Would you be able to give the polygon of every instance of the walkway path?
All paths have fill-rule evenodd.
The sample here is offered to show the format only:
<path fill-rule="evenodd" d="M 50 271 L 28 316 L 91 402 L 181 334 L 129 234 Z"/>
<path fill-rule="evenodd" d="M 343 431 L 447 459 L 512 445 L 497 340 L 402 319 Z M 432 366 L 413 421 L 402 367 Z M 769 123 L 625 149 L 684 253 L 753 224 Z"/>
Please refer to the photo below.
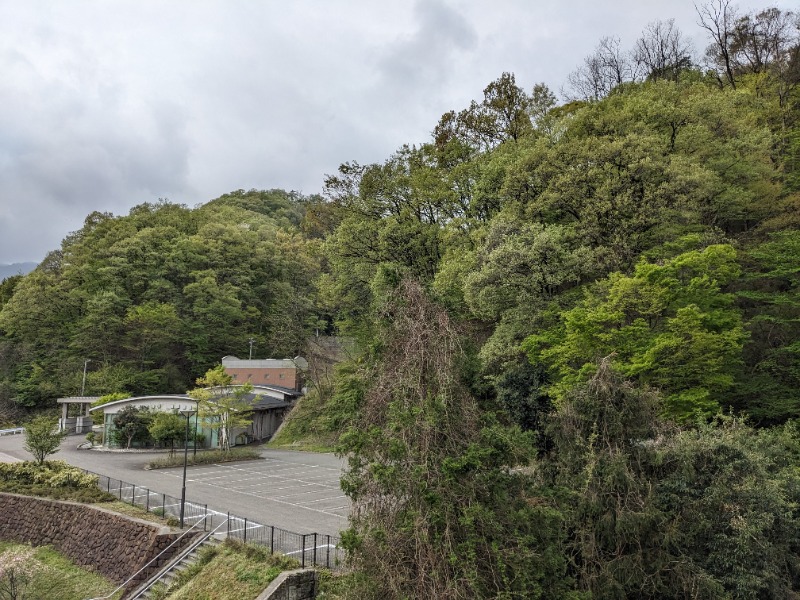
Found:
<path fill-rule="evenodd" d="M 261 452 L 264 460 L 189 467 L 187 471 L 187 498 L 221 512 L 230 512 L 262 523 L 301 533 L 315 532 L 334 535 L 347 526 L 349 503 L 338 485 L 344 462 L 333 455 L 291 451 L 265 449 Z M 70 436 L 61 444 L 61 451 L 52 457 L 97 473 L 149 488 L 154 491 L 181 497 L 182 467 L 147 471 L 142 467 L 159 453 L 132 453 L 77 450 L 77 445 L 83 441 L 82 436 Z M 23 448 L 24 436 L 2 436 L 0 440 L 0 461 L 8 462 L 13 459 L 31 460 Z"/>

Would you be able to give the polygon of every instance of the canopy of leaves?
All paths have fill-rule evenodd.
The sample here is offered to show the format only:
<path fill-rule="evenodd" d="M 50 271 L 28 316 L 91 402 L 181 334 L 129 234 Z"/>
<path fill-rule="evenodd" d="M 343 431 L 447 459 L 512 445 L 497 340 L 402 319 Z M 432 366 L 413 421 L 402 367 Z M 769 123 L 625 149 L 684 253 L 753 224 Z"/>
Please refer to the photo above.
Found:
<path fill-rule="evenodd" d="M 220 448 L 224 450 L 230 450 L 235 429 L 245 429 L 250 422 L 250 416 L 252 412 L 252 402 L 247 398 L 254 387 L 248 382 L 242 385 L 232 385 L 232 377 L 225 372 L 225 368 L 220 364 L 206 372 L 205 376 L 197 380 L 197 384 L 201 386 L 190 391 L 189 395 L 198 401 L 198 418 L 203 422 L 205 426 L 218 431 L 218 439 Z"/>
<path fill-rule="evenodd" d="M 68 432 L 57 431 L 57 420 L 44 415 L 36 417 L 26 424 L 24 433 L 25 437 L 24 449 L 33 455 L 35 460 L 38 465 L 42 465 L 49 456 L 57 452 L 61 443 Z"/>
<path fill-rule="evenodd" d="M 299 231 L 307 200 L 298 195 L 273 190 L 266 192 L 240 190 L 195 209 L 162 202 L 134 207 L 128 216 L 116 217 L 106 213 L 91 213 L 80 230 L 73 233 L 32 274 L 3 283 L 0 316 L 0 352 L 9 359 L 0 361 L 0 398 L 28 407 L 45 406 L 56 397 L 76 395 L 81 388 L 84 361 L 90 358 L 85 393 L 95 395 L 124 391 L 131 394 L 180 393 L 224 355 L 245 354 L 251 337 L 260 356 L 295 356 L 301 353 L 307 334 L 319 320 L 314 304 L 314 280 L 320 270 L 319 243 L 305 238 Z"/>
<path fill-rule="evenodd" d="M 742 345 L 745 338 L 740 315 L 733 305 L 733 296 L 720 291 L 739 274 L 735 252 L 730 246 L 717 245 L 680 255 L 662 265 L 641 262 L 630 277 L 616 273 L 596 285 L 577 306 L 563 314 L 563 322 L 550 331 L 530 336 L 523 344 L 533 362 L 541 362 L 549 366 L 555 384 L 551 390 L 555 397 L 561 397 L 588 372 L 593 372 L 598 359 L 613 353 L 620 372 L 662 389 L 666 395 L 666 408 L 669 415 L 679 421 L 714 414 L 719 408 L 719 401 L 732 386 L 737 368 L 741 368 Z"/>

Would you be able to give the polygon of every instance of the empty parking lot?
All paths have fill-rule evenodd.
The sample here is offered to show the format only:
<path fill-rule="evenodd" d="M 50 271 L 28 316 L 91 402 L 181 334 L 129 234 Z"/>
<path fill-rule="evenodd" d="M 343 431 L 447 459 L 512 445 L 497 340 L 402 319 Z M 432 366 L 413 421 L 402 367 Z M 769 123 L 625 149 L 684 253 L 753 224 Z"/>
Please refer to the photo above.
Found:
<path fill-rule="evenodd" d="M 348 500 L 341 491 L 339 485 L 343 461 L 332 455 L 278 450 L 262 450 L 263 460 L 188 467 L 186 498 L 222 513 L 228 512 L 260 522 L 300 533 L 319 533 L 335 535 L 347 525 Z M 181 495 L 182 468 L 176 468 L 145 471 L 143 466 L 156 455 L 144 453 L 104 452 L 75 449 L 81 439 L 72 435 L 63 442 L 61 451 L 53 457 L 94 472 L 177 497 Z M 0 437 L 0 453 L 6 458 L 31 459 L 22 447 L 22 436 Z"/>
<path fill-rule="evenodd" d="M 284 453 L 276 451 L 264 451 L 265 460 L 196 467 L 190 468 L 187 475 L 187 489 L 197 490 L 200 498 L 220 495 L 224 498 L 253 507 L 250 513 L 255 519 L 256 508 L 262 514 L 271 516 L 271 524 L 302 532 L 314 529 L 308 527 L 309 523 L 319 523 L 318 532 L 334 533 L 346 525 L 349 503 L 339 487 L 341 467 L 338 460 L 330 461 L 326 455 L 308 455 L 304 453 Z M 156 470 L 162 477 L 180 481 L 182 474 L 181 469 Z M 296 522 L 294 529 L 281 523 Z"/>

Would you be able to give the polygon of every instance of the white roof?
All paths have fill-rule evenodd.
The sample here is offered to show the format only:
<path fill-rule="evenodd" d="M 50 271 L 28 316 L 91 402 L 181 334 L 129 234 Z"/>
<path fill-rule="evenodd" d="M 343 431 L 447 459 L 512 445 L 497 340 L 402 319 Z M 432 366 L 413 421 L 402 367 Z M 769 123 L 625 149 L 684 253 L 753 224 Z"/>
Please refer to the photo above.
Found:
<path fill-rule="evenodd" d="M 89 412 L 102 411 L 116 412 L 117 408 L 128 403 L 140 405 L 153 405 L 164 402 L 185 402 L 197 404 L 197 400 L 193 399 L 187 394 L 178 395 L 170 394 L 162 394 L 164 395 L 135 396 L 111 402 L 91 408 Z M 265 396 L 285 400 L 287 396 L 295 397 L 299 394 L 292 390 L 278 386 L 258 385 L 252 386 L 251 394 Z M 233 384 L 230 388 L 243 387 L 238 384 Z"/>
<path fill-rule="evenodd" d="M 287 369 L 296 368 L 303 369 L 307 368 L 308 364 L 304 358 L 300 357 L 280 359 L 240 359 L 234 356 L 226 356 L 222 358 L 222 367 L 247 369 L 248 368 L 259 369 L 269 368 L 274 369 L 282 368 Z"/>
<path fill-rule="evenodd" d="M 155 401 L 187 402 L 196 404 L 197 401 L 187 395 L 175 395 L 168 394 L 164 395 L 135 396 L 110 402 L 91 408 L 89 412 L 93 412 L 98 410 L 105 411 L 110 408 L 114 408 L 124 404 L 132 403 L 147 404 L 151 404 Z"/>
<path fill-rule="evenodd" d="M 80 404 L 93 403 L 101 398 L 100 396 L 78 396 L 76 397 L 66 397 L 57 399 L 57 403 L 64 404 Z"/>

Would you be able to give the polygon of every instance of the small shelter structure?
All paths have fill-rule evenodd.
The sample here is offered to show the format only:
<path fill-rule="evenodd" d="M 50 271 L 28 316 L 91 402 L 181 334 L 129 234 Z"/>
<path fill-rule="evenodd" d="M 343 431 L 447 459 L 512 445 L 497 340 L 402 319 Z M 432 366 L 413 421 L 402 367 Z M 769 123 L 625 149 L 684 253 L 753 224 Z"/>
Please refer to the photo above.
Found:
<path fill-rule="evenodd" d="M 61 405 L 61 415 L 58 425 L 59 431 L 71 434 L 80 434 L 92 431 L 92 419 L 90 415 L 90 409 L 92 404 L 100 398 L 92 395 L 92 397 L 78 396 L 80 397 L 66 397 L 57 399 L 57 403 Z"/>

